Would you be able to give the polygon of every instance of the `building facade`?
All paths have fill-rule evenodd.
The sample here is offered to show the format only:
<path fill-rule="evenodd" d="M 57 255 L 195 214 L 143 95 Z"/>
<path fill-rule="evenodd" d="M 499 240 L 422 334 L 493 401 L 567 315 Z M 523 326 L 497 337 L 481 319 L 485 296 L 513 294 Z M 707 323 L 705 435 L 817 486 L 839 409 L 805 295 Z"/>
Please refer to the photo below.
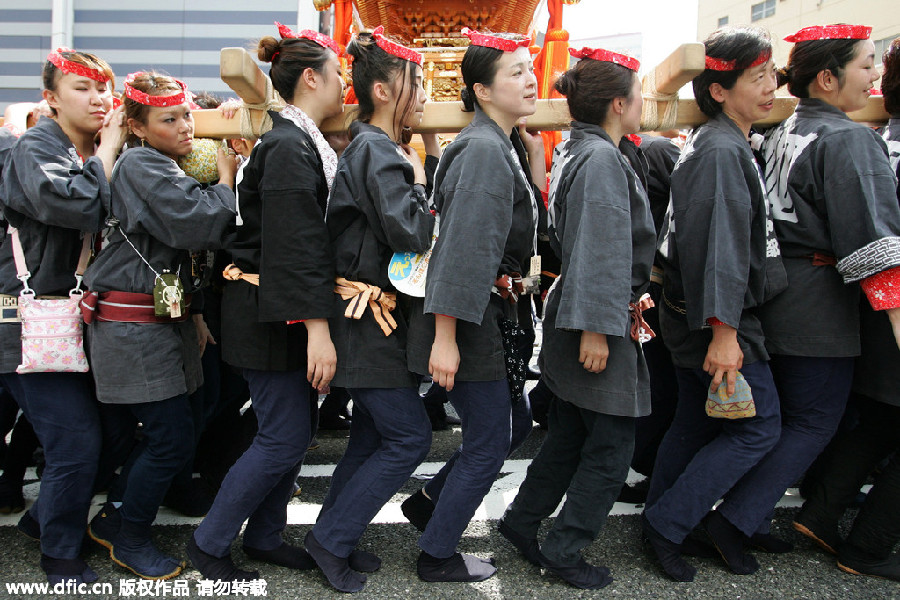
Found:
<path fill-rule="evenodd" d="M 0 113 L 10 103 L 40 100 L 42 86 L 40 75 L 45 57 L 55 46 L 66 46 L 97 54 L 109 62 L 117 76 L 117 89 L 121 92 L 123 77 L 134 71 L 156 69 L 183 80 L 194 91 L 207 91 L 224 97 L 235 96 L 219 77 L 219 56 L 221 47 L 248 46 L 264 35 L 277 35 L 273 22 L 278 21 L 293 27 L 319 29 L 319 16 L 310 0 L 268 0 L 260 5 L 244 0 L 124 0 L 117 2 L 100 0 L 0 0 Z"/>
<path fill-rule="evenodd" d="M 719 27 L 725 25 L 753 25 L 768 29 L 772 34 L 775 63 L 780 66 L 786 64 L 792 44 L 782 41 L 784 37 L 806 26 L 839 23 L 867 25 L 873 27 L 871 38 L 876 44 L 876 63 L 881 64 L 881 55 L 893 39 L 900 37 L 900 1 L 896 0 L 698 0 L 698 39 L 702 40 Z"/>

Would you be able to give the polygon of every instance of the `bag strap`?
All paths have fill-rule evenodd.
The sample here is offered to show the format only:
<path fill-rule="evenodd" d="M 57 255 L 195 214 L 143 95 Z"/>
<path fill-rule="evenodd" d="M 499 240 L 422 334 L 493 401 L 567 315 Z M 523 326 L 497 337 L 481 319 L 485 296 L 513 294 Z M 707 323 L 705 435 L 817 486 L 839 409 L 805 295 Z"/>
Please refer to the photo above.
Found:
<path fill-rule="evenodd" d="M 11 237 L 13 254 L 17 272 L 16 276 L 23 284 L 23 293 L 27 293 L 34 294 L 33 290 L 29 287 L 28 282 L 31 275 L 26 266 L 23 249 L 20 241 L 18 229 L 10 225 L 8 231 Z"/>
<path fill-rule="evenodd" d="M 13 254 L 17 272 L 16 276 L 23 284 L 23 294 L 34 294 L 34 290 L 30 288 L 28 284 L 31 274 L 26 265 L 24 253 L 20 238 L 18 229 L 9 225 L 9 233 L 11 237 Z M 86 269 L 90 258 L 91 248 L 91 240 L 90 235 L 84 235 L 82 247 L 75 273 L 76 285 L 70 292 L 70 295 L 74 293 L 82 293 L 81 286 L 84 272 Z"/>

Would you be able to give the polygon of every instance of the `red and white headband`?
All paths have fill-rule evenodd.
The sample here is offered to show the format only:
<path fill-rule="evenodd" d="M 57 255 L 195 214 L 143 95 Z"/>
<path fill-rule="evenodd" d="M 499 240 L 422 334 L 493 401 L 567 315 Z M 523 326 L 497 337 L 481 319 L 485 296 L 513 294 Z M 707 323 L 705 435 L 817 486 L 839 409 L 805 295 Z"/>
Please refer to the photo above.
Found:
<path fill-rule="evenodd" d="M 137 103 L 148 106 L 161 107 L 167 107 L 176 106 L 191 101 L 190 97 L 185 84 L 181 81 L 173 78 L 175 82 L 179 85 L 181 91 L 170 95 L 158 96 L 148 94 L 133 87 L 133 83 L 136 77 L 146 73 L 142 72 L 136 72 L 128 75 L 124 83 L 124 95 Z"/>
<path fill-rule="evenodd" d="M 384 37 L 384 26 L 378 26 L 372 33 L 377 45 L 385 51 L 395 56 L 419 65 L 421 67 L 424 63 L 424 57 L 421 53 L 397 43 L 391 41 Z"/>
<path fill-rule="evenodd" d="M 622 54 L 603 49 L 593 49 L 588 47 L 584 47 L 580 50 L 569 48 L 570 55 L 579 59 L 588 59 L 606 62 L 611 62 L 627 68 L 633 71 L 638 72 L 641 63 L 635 58 Z"/>
<path fill-rule="evenodd" d="M 471 45 L 491 48 L 507 52 L 513 52 L 520 47 L 529 47 L 531 41 L 528 37 L 518 40 L 512 39 L 508 39 L 495 35 L 480 33 L 465 26 L 461 31 L 462 34 L 470 39 Z"/>
<path fill-rule="evenodd" d="M 62 53 L 76 52 L 63 46 L 48 54 L 47 60 L 64 73 L 69 73 L 89 78 L 98 82 L 105 83 L 109 81 L 109 76 L 101 70 L 95 69 L 74 61 L 68 60 L 62 56 Z"/>
<path fill-rule="evenodd" d="M 836 25 L 814 26 L 806 27 L 793 34 L 783 38 L 786 42 L 794 43 L 808 41 L 831 39 L 851 39 L 862 40 L 869 39 L 873 27 L 858 25 L 834 24 Z"/>
<path fill-rule="evenodd" d="M 340 48 L 336 41 L 324 34 L 308 29 L 301 30 L 299 33 L 293 31 L 287 26 L 275 21 L 277 27 L 282 39 L 308 39 L 318 44 L 323 47 L 331 50 L 340 56 L 341 54 Z"/>
<path fill-rule="evenodd" d="M 723 72 L 728 71 L 733 71 L 737 70 L 737 63 L 736 59 L 728 60 L 706 56 L 705 61 L 705 67 L 710 70 Z M 771 50 L 765 50 L 749 65 L 743 69 L 749 69 L 768 62 L 771 57 Z"/>

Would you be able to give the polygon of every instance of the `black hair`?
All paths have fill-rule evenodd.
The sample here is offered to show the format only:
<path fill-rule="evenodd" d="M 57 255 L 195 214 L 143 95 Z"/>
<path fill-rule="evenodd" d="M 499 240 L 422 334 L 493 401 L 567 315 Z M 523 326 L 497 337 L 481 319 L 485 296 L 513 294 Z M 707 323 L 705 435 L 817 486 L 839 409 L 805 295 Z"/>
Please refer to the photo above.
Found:
<path fill-rule="evenodd" d="M 725 90 L 732 89 L 743 72 L 763 53 L 771 53 L 772 47 L 769 35 L 764 29 L 753 27 L 724 27 L 714 31 L 704 42 L 706 56 L 724 61 L 735 61 L 735 70 L 719 71 L 707 68 L 693 80 L 692 85 L 696 102 L 703 113 L 709 117 L 714 117 L 722 112 L 722 105 L 712 98 L 709 89 L 712 84 L 717 83 Z"/>
<path fill-rule="evenodd" d="M 395 106 L 393 121 L 395 131 L 392 132 L 395 139 L 400 139 L 400 131 L 407 115 L 415 110 L 417 99 L 417 85 L 415 79 L 417 64 L 389 53 L 377 45 L 377 41 L 371 32 L 361 32 L 348 44 L 347 53 L 353 57 L 352 68 L 352 78 L 353 90 L 360 106 L 356 119 L 368 123 L 374 115 L 375 105 L 372 93 L 375 82 L 390 84 L 399 78 L 399 89 L 408 91 L 406 105 L 401 109 L 400 105 Z"/>
<path fill-rule="evenodd" d="M 816 78 L 821 71 L 828 70 L 838 79 L 839 86 L 843 86 L 846 65 L 854 59 L 858 51 L 858 44 L 864 41 L 856 39 L 824 39 L 804 41 L 796 43 L 790 53 L 787 66 L 777 71 L 779 88 L 787 83 L 789 93 L 798 98 L 809 98 L 809 86 Z"/>
<path fill-rule="evenodd" d="M 479 83 L 486 87 L 490 87 L 493 83 L 497 72 L 496 64 L 504 53 L 502 50 L 470 44 L 465 53 L 461 65 L 461 70 L 465 86 L 460 93 L 465 112 L 472 112 L 477 101 L 473 86 Z M 496 37 L 518 41 L 524 38 L 517 34 L 499 33 L 501 34 L 490 34 Z"/>
<path fill-rule="evenodd" d="M 636 73 L 626 67 L 611 62 L 588 59 L 582 59 L 572 68 L 561 75 L 554 85 L 555 90 L 566 97 L 570 113 L 574 119 L 587 123 L 602 125 L 607 118 L 609 107 L 613 99 L 623 97 L 631 101 Z"/>
<path fill-rule="evenodd" d="M 900 38 L 896 38 L 885 51 L 882 58 L 883 66 L 883 73 L 881 87 L 884 98 L 885 109 L 891 116 L 900 114 Z"/>
<path fill-rule="evenodd" d="M 310 68 L 317 72 L 325 74 L 323 68 L 333 51 L 311 40 L 303 38 L 293 38 L 277 39 L 271 36 L 265 36 L 259 40 L 257 51 L 259 60 L 271 63 L 269 76 L 275 89 L 286 102 L 292 103 L 297 82 L 306 68 Z"/>
<path fill-rule="evenodd" d="M 193 102 L 198 105 L 202 109 L 213 109 L 217 108 L 222 104 L 223 100 L 219 97 L 207 91 L 202 91 L 193 94 Z"/>

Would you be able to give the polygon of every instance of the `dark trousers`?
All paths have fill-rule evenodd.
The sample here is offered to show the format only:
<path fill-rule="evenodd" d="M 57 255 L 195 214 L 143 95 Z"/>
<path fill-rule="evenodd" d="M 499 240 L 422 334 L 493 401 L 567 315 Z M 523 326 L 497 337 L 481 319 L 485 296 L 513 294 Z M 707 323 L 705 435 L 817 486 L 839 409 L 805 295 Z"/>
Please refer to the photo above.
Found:
<path fill-rule="evenodd" d="M 515 452 L 524 442 L 533 429 L 532 415 L 530 409 L 530 396 L 523 394 L 522 398 L 511 407 L 511 426 L 510 443 L 507 458 Z M 446 482 L 448 476 L 462 451 L 462 444 L 448 460 L 435 476 L 425 484 L 424 491 L 432 501 L 436 503 Z M 549 388 L 544 387 L 549 393 Z"/>
<path fill-rule="evenodd" d="M 317 422 L 317 403 L 304 371 L 265 371 L 244 369 L 243 374 L 248 383 L 259 428 L 251 445 L 230 469 L 207 515 L 194 533 L 197 544 L 204 552 L 219 557 L 227 555 L 245 520 L 247 524 L 243 539 L 244 546 L 262 550 L 273 550 L 282 544 L 282 533 L 287 523 L 287 506 L 304 457 L 315 431 Z"/>
<path fill-rule="evenodd" d="M 122 505 L 120 510 L 123 519 L 150 526 L 174 477 L 193 456 L 193 424 L 191 410 L 187 394 L 181 394 L 161 401 L 132 404 L 105 404 L 101 406 L 101 416 L 105 437 L 111 447 L 119 446 L 118 438 L 132 438 L 137 422 L 142 423 L 143 440 L 136 448 L 116 485 Z"/>
<path fill-rule="evenodd" d="M 22 486 L 27 468 L 31 462 L 35 451 L 40 443 L 31 424 L 23 413 L 16 422 L 10 437 L 10 442 L 2 462 L 3 473 L 1 479 L 9 484 L 20 487 Z"/>
<path fill-rule="evenodd" d="M 666 432 L 673 421 L 678 401 L 678 386 L 671 355 L 663 340 L 659 323 L 659 309 L 655 308 L 644 312 L 645 319 L 650 327 L 657 333 L 657 337 L 643 344 L 642 348 L 648 368 L 651 390 L 651 413 L 635 420 L 635 448 L 630 466 L 636 471 L 647 476 L 651 475 L 659 447 Z M 658 306 L 661 302 L 661 289 L 658 284 L 652 283 L 649 292 Z"/>
<path fill-rule="evenodd" d="M 101 445 L 101 430 L 97 404 L 90 375 L 78 373 L 34 373 L 22 375 L 9 373 L 0 375 L 6 388 L 11 392 L 31 424 L 44 450 L 46 462 L 42 477 L 39 498 L 30 512 L 40 525 L 42 553 L 54 558 L 69 559 L 78 557 L 81 551 Z"/>
<path fill-rule="evenodd" d="M 839 439 L 820 472 L 820 476 L 810 487 L 802 510 L 820 523 L 836 528 L 846 509 L 856 496 L 869 475 L 881 461 L 891 456 L 887 466 L 878 477 L 855 521 L 847 542 L 866 552 L 886 559 L 900 540 L 900 521 L 896 513 L 900 506 L 900 406 L 893 406 L 857 395 L 856 401 L 859 411 L 860 422 L 856 428 Z"/>
<path fill-rule="evenodd" d="M 651 480 L 644 515 L 658 532 L 674 543 L 681 543 L 720 498 L 776 444 L 780 429 L 779 399 L 770 369 L 765 361 L 742 366 L 741 371 L 752 391 L 757 413 L 754 417 L 732 420 L 707 417 L 705 403 L 712 377 L 700 369 L 675 368 L 678 381 L 679 399 L 674 420 L 659 449 Z"/>
<path fill-rule="evenodd" d="M 566 501 L 541 547 L 542 554 L 555 563 L 573 565 L 581 559 L 579 552 L 597 537 L 627 477 L 634 444 L 634 418 L 608 415 L 581 408 L 555 397 L 550 407 L 548 432 L 539 452 L 532 462 L 516 497 L 503 517 L 504 522 L 514 530 L 528 538 L 535 538 L 542 520 L 550 516 L 565 495 Z"/>
<path fill-rule="evenodd" d="M 434 513 L 418 543 L 420 548 L 430 555 L 440 558 L 448 558 L 456 552 L 456 546 L 475 512 L 492 485 L 509 452 L 511 440 L 512 416 L 509 387 L 506 379 L 492 381 L 456 381 L 453 390 L 447 394 L 461 420 L 463 443 L 446 475 L 445 483 L 438 498 L 432 497 L 435 502 Z M 431 495 L 427 485 L 425 492 Z"/>
<path fill-rule="evenodd" d="M 137 413 L 143 409 L 130 410 L 130 405 L 107 405 L 100 410 L 104 426 L 104 449 L 96 487 L 99 492 L 104 488 L 104 483 L 108 484 L 117 466 L 122 466 L 119 476 L 113 480 L 108 493 L 108 501 L 123 501 L 131 474 L 136 462 L 145 459 L 148 445 L 155 442 L 147 435 L 147 424 Z M 195 448 L 200 436 L 203 419 L 203 394 L 198 390 L 192 394 L 179 396 L 188 406 L 188 421 L 191 425 L 192 439 L 184 451 L 178 450 L 182 466 L 171 479 L 167 493 L 187 493 L 190 489 Z M 140 441 L 134 442 L 138 423 L 142 424 Z M 174 454 L 176 448 L 167 448 L 160 451 Z M 185 435 L 179 424 L 179 436 Z M 184 415 L 179 406 L 178 411 L 181 419 Z M 185 441 L 179 438 L 179 442 Z"/>
<path fill-rule="evenodd" d="M 383 506 L 397 492 L 427 455 L 431 445 L 431 427 L 424 405 L 415 388 L 378 389 L 372 388 L 350 390 L 354 403 L 354 409 L 347 449 L 335 469 L 329 491 L 313 529 L 316 539 L 332 554 L 346 558 L 355 547 L 369 523 Z"/>
<path fill-rule="evenodd" d="M 798 481 L 832 438 L 841 420 L 849 395 L 853 377 L 854 358 L 819 358 L 773 355 L 770 363 L 781 406 L 781 432 L 777 443 L 758 464 L 733 487 L 717 510 L 729 521 L 748 536 L 758 532 L 767 533 L 776 503 L 781 499 L 787 489 Z"/>

